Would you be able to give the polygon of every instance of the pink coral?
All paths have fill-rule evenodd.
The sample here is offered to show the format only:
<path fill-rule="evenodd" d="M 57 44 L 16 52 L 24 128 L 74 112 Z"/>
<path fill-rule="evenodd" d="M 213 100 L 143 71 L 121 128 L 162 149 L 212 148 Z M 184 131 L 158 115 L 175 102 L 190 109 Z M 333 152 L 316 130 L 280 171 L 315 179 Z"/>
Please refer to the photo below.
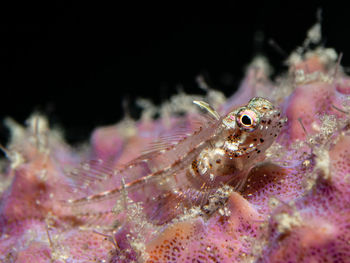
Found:
<path fill-rule="evenodd" d="M 78 180 L 73 180 L 68 176 L 72 167 L 79 167 L 80 162 L 89 159 L 108 161 L 111 171 L 135 158 L 160 134 L 168 134 L 178 122 L 185 123 L 188 130 L 194 130 L 191 120 L 197 114 L 192 103 L 194 97 L 181 94 L 160 109 L 146 109 L 140 121 L 127 119 L 116 125 L 97 129 L 92 136 L 91 147 L 80 150 L 71 149 L 64 141 L 59 132 L 50 130 L 43 116 L 34 115 L 26 128 L 7 120 L 13 137 L 6 151 L 9 161 L 1 176 L 0 225 L 0 261 L 5 262 L 257 262 L 350 262 L 350 169 L 349 150 L 350 146 L 348 97 L 350 88 L 349 78 L 343 73 L 333 50 L 320 48 L 312 51 L 294 52 L 289 59 L 289 74 L 275 83 L 268 80 L 266 65 L 259 58 L 250 66 L 238 94 L 223 103 L 220 93 L 212 91 L 208 97 L 222 112 L 248 101 L 251 97 L 258 96 L 265 97 L 282 107 L 289 120 L 272 146 L 267 150 L 266 159 L 251 170 L 247 182 L 238 194 L 225 186 L 221 190 L 228 194 L 228 199 L 224 205 L 217 205 L 212 214 L 205 214 L 197 207 L 178 213 L 170 206 L 167 212 L 172 215 L 173 220 L 156 224 L 149 219 L 154 210 L 139 205 L 138 201 L 147 198 L 147 192 L 140 192 L 133 195 L 110 201 L 116 203 L 116 212 L 107 211 L 97 202 L 72 213 L 72 208 L 61 201 L 69 199 L 72 194 L 82 196 L 98 190 L 101 185 L 90 184 L 93 175 L 82 176 L 84 167 L 78 171 Z M 156 121 L 152 119 L 152 110 L 159 111 L 162 117 Z M 185 117 L 175 117 L 175 112 L 186 112 Z M 155 203 L 161 207 L 163 199 L 156 199 Z M 100 172 L 98 163 L 89 163 Z M 116 183 L 109 179 L 100 184 Z"/>

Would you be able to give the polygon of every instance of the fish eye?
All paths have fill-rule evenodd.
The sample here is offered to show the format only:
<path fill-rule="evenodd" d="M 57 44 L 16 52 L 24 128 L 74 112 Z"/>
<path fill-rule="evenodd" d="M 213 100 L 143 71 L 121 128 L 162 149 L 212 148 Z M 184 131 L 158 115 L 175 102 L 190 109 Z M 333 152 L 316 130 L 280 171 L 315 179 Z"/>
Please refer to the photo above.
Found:
<path fill-rule="evenodd" d="M 237 113 L 237 124 L 241 127 L 248 130 L 252 130 L 257 126 L 258 122 L 258 117 L 256 113 L 252 110 L 247 109 L 243 109 Z"/>
<path fill-rule="evenodd" d="M 242 124 L 246 126 L 251 126 L 253 121 L 251 117 L 249 115 L 245 114 L 243 115 L 242 115 L 240 119 Z"/>

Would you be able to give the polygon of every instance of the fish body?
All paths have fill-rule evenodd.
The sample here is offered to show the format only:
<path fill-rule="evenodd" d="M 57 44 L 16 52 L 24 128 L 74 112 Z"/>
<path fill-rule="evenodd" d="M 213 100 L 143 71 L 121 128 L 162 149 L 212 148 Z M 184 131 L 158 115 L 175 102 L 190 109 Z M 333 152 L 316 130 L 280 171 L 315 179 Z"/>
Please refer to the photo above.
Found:
<path fill-rule="evenodd" d="M 165 209 L 170 209 L 176 207 L 204 206 L 212 194 L 224 185 L 230 185 L 234 190 L 239 191 L 245 183 L 249 172 L 254 165 L 264 159 L 264 153 L 277 137 L 286 120 L 282 118 L 279 110 L 269 101 L 259 97 L 250 100 L 248 104 L 238 108 L 221 117 L 207 104 L 200 102 L 209 114 L 199 129 L 192 134 L 184 136 L 178 141 L 169 145 L 161 141 L 161 147 L 157 147 L 152 151 L 132 161 L 122 169 L 118 170 L 111 169 L 98 162 L 90 162 L 81 173 L 100 182 L 96 185 L 105 185 L 108 189 L 95 193 L 90 193 L 85 196 L 70 199 L 66 202 L 73 206 L 78 206 L 82 209 L 98 213 L 112 211 L 115 200 L 119 198 L 122 192 L 127 192 L 132 199 L 146 203 L 157 203 L 151 213 L 158 216 Z"/>

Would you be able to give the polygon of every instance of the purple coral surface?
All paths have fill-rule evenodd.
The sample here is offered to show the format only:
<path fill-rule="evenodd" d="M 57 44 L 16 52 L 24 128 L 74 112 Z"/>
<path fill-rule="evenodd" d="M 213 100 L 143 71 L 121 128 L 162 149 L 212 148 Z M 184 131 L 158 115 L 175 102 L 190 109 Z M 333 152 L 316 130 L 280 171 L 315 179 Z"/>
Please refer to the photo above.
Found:
<path fill-rule="evenodd" d="M 33 115 L 25 128 L 11 120 L 7 121 L 11 134 L 11 140 L 5 150 L 8 158 L 1 175 L 0 224 L 0 261 L 5 262 L 345 262 L 350 262 L 350 136 L 349 111 L 350 79 L 339 64 L 339 57 L 332 49 L 318 48 L 314 50 L 298 50 L 289 57 L 289 71 L 274 82 L 269 79 L 268 65 L 262 58 L 256 58 L 247 70 L 246 75 L 237 93 L 226 100 L 220 92 L 209 90 L 205 98 L 182 94 L 174 96 L 173 100 L 159 108 L 146 106 L 140 121 L 126 119 L 113 126 L 97 128 L 91 138 L 91 143 L 80 149 L 71 148 L 64 140 L 60 132 L 49 128 L 45 116 Z M 110 201 L 116 203 L 116 211 L 106 213 L 98 202 L 91 204 L 90 209 L 71 207 L 63 202 L 74 196 L 84 196 L 105 188 L 111 181 L 101 179 L 102 168 L 96 170 L 95 178 L 91 174 L 83 175 L 84 166 L 74 173 L 74 169 L 86 160 L 104 160 L 111 169 L 122 166 L 135 158 L 160 134 L 169 133 L 180 120 L 191 129 L 191 120 L 198 114 L 191 100 L 204 98 L 222 114 L 233 108 L 245 103 L 255 96 L 267 98 L 282 109 L 288 121 L 273 144 L 267 151 L 265 160 L 253 168 L 244 187 L 238 192 L 232 192 L 225 204 L 209 216 L 204 216 L 195 209 L 174 216 L 173 220 L 157 224 L 149 220 L 147 207 L 141 207 L 138 201 L 148 198 L 142 191 L 135 196 L 126 196 Z M 152 119 L 156 111 L 162 116 L 156 120 Z M 185 116 L 176 116 L 177 112 L 185 112 Z M 162 198 L 156 201 L 161 206 Z"/>

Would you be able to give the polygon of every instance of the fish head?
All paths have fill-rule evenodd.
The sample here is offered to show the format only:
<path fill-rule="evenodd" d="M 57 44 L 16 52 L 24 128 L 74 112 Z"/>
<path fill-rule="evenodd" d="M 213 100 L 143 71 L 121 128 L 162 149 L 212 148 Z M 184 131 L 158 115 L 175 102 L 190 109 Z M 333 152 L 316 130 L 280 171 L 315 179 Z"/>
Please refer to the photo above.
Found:
<path fill-rule="evenodd" d="M 236 157 L 246 155 L 250 157 L 250 153 L 255 152 L 259 154 L 264 151 L 274 142 L 285 123 L 286 123 L 287 119 L 282 117 L 279 109 L 266 99 L 259 97 L 255 97 L 249 101 L 247 105 L 236 109 L 225 116 L 222 121 L 224 126 L 229 132 L 228 140 L 225 145 L 227 149 L 231 150 L 231 154 Z"/>

